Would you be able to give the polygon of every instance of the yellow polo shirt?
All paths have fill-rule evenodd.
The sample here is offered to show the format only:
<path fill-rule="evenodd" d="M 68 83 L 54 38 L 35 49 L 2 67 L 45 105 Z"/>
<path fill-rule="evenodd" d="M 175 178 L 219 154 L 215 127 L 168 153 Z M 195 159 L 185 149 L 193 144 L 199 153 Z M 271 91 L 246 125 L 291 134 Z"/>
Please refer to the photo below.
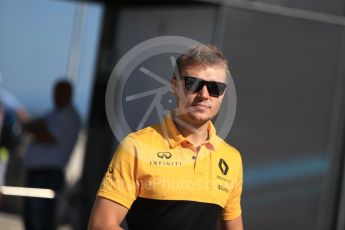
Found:
<path fill-rule="evenodd" d="M 171 115 L 168 115 L 161 124 L 151 126 L 128 135 L 122 142 L 115 153 L 98 191 L 98 195 L 118 203 L 129 209 L 127 220 L 130 229 L 191 229 L 198 225 L 198 229 L 215 229 L 216 221 L 218 214 L 224 220 L 231 220 L 241 215 L 241 208 L 240 204 L 242 187 L 242 161 L 239 152 L 217 136 L 213 124 L 209 121 L 209 139 L 201 145 L 198 153 L 194 148 L 179 132 L 176 127 Z"/>

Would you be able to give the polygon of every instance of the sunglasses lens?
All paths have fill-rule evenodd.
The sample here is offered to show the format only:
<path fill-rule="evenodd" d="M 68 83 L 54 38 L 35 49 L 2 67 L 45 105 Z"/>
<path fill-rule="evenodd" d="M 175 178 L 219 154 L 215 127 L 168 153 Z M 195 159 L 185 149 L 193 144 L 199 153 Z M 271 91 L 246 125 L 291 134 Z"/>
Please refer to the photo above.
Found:
<path fill-rule="evenodd" d="M 186 91 L 187 90 L 191 92 L 195 92 L 193 93 L 199 92 L 202 88 L 203 86 L 201 80 L 197 79 L 198 78 L 188 77 L 184 77 Z"/>
<path fill-rule="evenodd" d="M 226 86 L 226 84 L 218 82 L 210 82 L 207 84 L 207 88 L 210 95 L 213 96 L 217 97 L 223 94 L 225 90 Z"/>
<path fill-rule="evenodd" d="M 215 82 L 211 82 L 207 84 L 207 89 L 210 95 L 213 96 L 219 96 L 220 94 L 219 95 L 219 90 L 216 83 Z"/>
<path fill-rule="evenodd" d="M 203 86 L 206 85 L 207 87 L 208 93 L 209 91 L 210 96 L 217 97 L 218 97 L 224 93 L 226 86 L 226 84 L 225 83 L 215 82 L 210 82 L 204 81 L 200 79 L 192 77 L 183 76 L 183 80 L 185 81 L 185 89 L 191 92 L 196 93 L 202 90 Z"/>

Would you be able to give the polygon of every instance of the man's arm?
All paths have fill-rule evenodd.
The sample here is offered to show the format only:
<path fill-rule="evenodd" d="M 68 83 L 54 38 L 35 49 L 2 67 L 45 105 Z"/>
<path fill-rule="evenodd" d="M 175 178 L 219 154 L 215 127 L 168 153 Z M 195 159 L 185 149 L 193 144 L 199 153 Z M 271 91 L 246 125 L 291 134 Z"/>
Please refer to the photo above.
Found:
<path fill-rule="evenodd" d="M 38 120 L 35 120 L 23 125 L 23 130 L 28 132 L 32 134 L 36 140 L 37 141 L 43 143 L 50 144 L 55 142 L 56 140 L 55 136 L 49 131 L 47 126 L 44 120 L 40 119 L 36 119 Z"/>
<path fill-rule="evenodd" d="M 94 204 L 93 208 L 89 222 L 88 230 L 123 230 L 120 226 L 121 223 L 128 211 L 129 210 L 125 207 L 115 202 L 99 196 L 98 195 Z"/>
<path fill-rule="evenodd" d="M 16 109 L 16 114 L 18 118 L 20 123 L 23 124 L 25 124 L 29 122 L 30 120 L 30 116 L 28 112 L 23 108 L 20 108 Z"/>
<path fill-rule="evenodd" d="M 223 230 L 243 230 L 243 227 L 242 216 L 240 216 L 232 220 L 228 221 L 221 221 L 220 226 L 221 226 L 220 229 Z"/>

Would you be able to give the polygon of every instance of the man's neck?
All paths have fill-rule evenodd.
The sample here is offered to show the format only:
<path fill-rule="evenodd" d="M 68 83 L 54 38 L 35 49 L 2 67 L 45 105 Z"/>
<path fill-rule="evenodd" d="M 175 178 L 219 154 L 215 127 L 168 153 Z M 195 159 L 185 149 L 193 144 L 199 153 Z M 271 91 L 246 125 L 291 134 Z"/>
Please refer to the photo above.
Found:
<path fill-rule="evenodd" d="M 209 138 L 208 127 L 209 126 L 208 122 L 198 125 L 192 125 L 183 120 L 181 117 L 175 117 L 175 115 L 173 115 L 173 119 L 178 130 L 181 134 L 184 137 L 191 143 L 193 144 L 195 148 L 199 147 L 202 144 Z M 186 125 L 180 124 L 183 122 L 188 124 L 188 126 Z"/>
<path fill-rule="evenodd" d="M 69 105 L 70 107 L 70 103 L 65 103 L 67 104 L 59 105 L 55 104 L 55 109 L 57 110 L 61 110 L 68 107 Z"/>

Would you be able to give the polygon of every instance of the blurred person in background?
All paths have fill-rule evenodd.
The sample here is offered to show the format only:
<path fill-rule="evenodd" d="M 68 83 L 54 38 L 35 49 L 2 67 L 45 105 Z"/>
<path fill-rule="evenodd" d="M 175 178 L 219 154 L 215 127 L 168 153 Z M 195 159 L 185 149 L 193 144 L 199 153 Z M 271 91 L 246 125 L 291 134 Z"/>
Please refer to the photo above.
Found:
<path fill-rule="evenodd" d="M 89 230 L 108 230 L 123 229 L 119 226 L 125 217 L 130 230 L 188 230 L 192 229 L 205 230 L 216 230 L 219 220 L 221 229 L 232 230 L 243 230 L 241 207 L 240 203 L 242 188 L 242 160 L 239 152 L 218 136 L 211 120 L 219 111 L 225 92 L 229 75 L 227 62 L 218 48 L 210 45 L 200 45 L 189 50 L 178 58 L 176 62 L 177 67 L 171 81 L 171 87 L 177 99 L 177 108 L 167 115 L 161 124 L 150 126 L 144 129 L 127 135 L 118 148 L 106 172 L 98 192 L 89 223 Z"/>
<path fill-rule="evenodd" d="M 21 126 L 30 120 L 29 115 L 21 102 L 8 90 L 0 86 L 0 186 L 5 185 L 5 179 L 7 168 L 8 163 L 11 155 L 15 150 L 20 141 L 21 133 Z"/>
<path fill-rule="evenodd" d="M 22 125 L 26 123 L 31 119 L 26 109 L 20 101 L 8 90 L 0 86 L 0 99 L 4 115 L 3 120 L 1 136 L 0 141 L 0 146 L 5 147 L 9 152 L 13 152 L 17 146 L 19 142 L 22 129 Z"/>
<path fill-rule="evenodd" d="M 80 129 L 80 118 L 72 102 L 73 87 L 67 80 L 60 80 L 55 84 L 53 97 L 54 101 L 55 109 L 41 118 L 36 119 L 23 126 L 24 131 L 32 135 L 32 140 L 28 147 L 24 156 L 24 166 L 26 170 L 26 187 L 51 189 L 57 192 L 61 191 L 65 182 L 65 177 L 64 170 L 75 145 Z M 51 230 L 56 229 L 56 199 L 33 198 L 27 197 L 24 202 L 24 219 L 25 229 L 30 230 Z"/>
<path fill-rule="evenodd" d="M 3 106 L 5 110 L 6 111 L 15 113 L 19 121 L 19 122 L 23 123 L 27 122 L 30 118 L 30 117 L 26 109 L 22 103 L 8 90 L 2 87 L 0 87 L 0 96 Z"/>

